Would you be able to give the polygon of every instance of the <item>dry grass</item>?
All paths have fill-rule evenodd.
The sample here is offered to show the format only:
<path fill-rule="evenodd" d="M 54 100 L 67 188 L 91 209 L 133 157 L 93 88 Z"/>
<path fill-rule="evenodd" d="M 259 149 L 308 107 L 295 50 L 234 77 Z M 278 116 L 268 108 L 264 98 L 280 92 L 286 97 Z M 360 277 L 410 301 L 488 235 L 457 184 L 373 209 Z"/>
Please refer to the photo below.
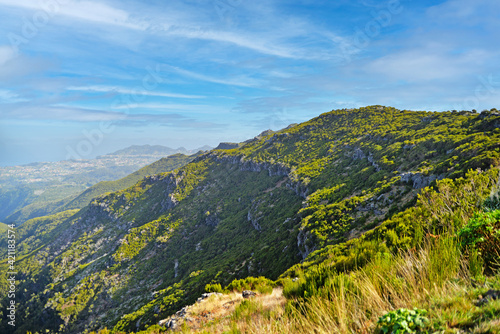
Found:
<path fill-rule="evenodd" d="M 218 296 L 213 295 L 203 302 L 195 304 L 189 309 L 187 320 L 183 329 L 184 333 L 221 333 L 230 332 L 235 329 L 240 332 L 251 332 L 250 327 L 259 324 L 265 326 L 270 320 L 283 315 L 286 299 L 283 297 L 281 288 L 275 288 L 271 294 L 260 294 L 244 301 L 247 304 L 252 304 L 253 308 L 243 316 L 239 317 L 235 316 L 237 309 L 241 310 L 241 305 L 244 300 L 240 293 L 231 293 L 226 295 Z"/>
<path fill-rule="evenodd" d="M 376 333 L 378 318 L 387 312 L 401 308 L 422 308 L 428 310 L 432 326 L 442 333 L 460 333 L 464 330 L 474 333 L 500 333 L 500 301 L 493 302 L 483 307 L 476 306 L 475 302 L 479 295 L 479 290 L 471 287 L 467 260 L 462 258 L 454 239 L 444 237 L 439 240 L 434 240 L 423 249 L 410 251 L 398 256 L 384 254 L 362 269 L 346 274 L 339 273 L 328 278 L 323 288 L 306 300 L 287 301 L 282 294 L 282 288 L 276 288 L 270 295 L 259 295 L 246 301 L 237 293 L 220 296 L 214 296 L 189 308 L 188 315 L 190 321 L 186 321 L 183 329 L 183 333 L 266 333 L 270 334 L 293 333 L 366 333 Z M 500 279 L 494 278 L 495 284 L 500 284 Z"/>
<path fill-rule="evenodd" d="M 467 273 L 466 267 L 451 239 L 445 239 L 419 251 L 411 251 L 399 257 L 389 256 L 381 257 L 364 268 L 349 274 L 339 274 L 330 278 L 325 289 L 305 302 L 297 303 L 295 307 L 288 307 L 289 313 L 284 312 L 285 301 L 272 304 L 273 312 L 268 312 L 269 308 L 262 307 L 250 318 L 235 319 L 221 327 L 207 328 L 210 333 L 222 333 L 231 329 L 230 333 L 375 333 L 377 319 L 388 311 L 400 308 L 429 307 L 434 299 L 463 292 L 463 285 L 454 282 L 465 281 Z"/>
<path fill-rule="evenodd" d="M 385 312 L 401 308 L 422 308 L 428 310 L 432 328 L 431 332 L 444 333 L 500 333 L 500 300 L 490 302 L 482 306 L 477 306 L 476 302 L 488 288 L 500 289 L 500 276 L 489 278 L 479 287 L 473 288 L 470 283 L 468 263 L 461 255 L 453 238 L 442 238 L 430 242 L 424 249 L 410 251 L 398 256 L 384 254 L 362 269 L 347 274 L 339 273 L 329 277 L 322 288 L 306 300 L 287 301 L 280 288 L 275 288 L 271 294 L 262 294 L 250 299 L 243 299 L 240 293 L 233 293 L 222 295 L 214 295 L 190 307 L 187 312 L 187 316 L 182 328 L 182 333 L 250 333 L 254 334 L 311 333 L 321 334 L 332 333 L 359 333 L 366 334 L 377 333 L 377 321 Z"/>

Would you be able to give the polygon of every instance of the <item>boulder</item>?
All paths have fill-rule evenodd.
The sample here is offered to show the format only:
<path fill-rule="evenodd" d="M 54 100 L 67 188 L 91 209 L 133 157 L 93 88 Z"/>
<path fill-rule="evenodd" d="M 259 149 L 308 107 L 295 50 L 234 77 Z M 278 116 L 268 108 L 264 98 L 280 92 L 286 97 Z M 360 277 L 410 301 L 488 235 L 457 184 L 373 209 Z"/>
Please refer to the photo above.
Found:
<path fill-rule="evenodd" d="M 256 295 L 256 293 L 252 291 L 248 290 L 244 290 L 242 293 L 243 298 L 248 298 L 255 297 Z"/>
<path fill-rule="evenodd" d="M 490 289 L 483 295 L 485 296 L 480 296 L 480 298 L 476 304 L 477 306 L 481 306 L 493 300 L 495 300 L 500 299 L 500 290 L 496 290 Z"/>

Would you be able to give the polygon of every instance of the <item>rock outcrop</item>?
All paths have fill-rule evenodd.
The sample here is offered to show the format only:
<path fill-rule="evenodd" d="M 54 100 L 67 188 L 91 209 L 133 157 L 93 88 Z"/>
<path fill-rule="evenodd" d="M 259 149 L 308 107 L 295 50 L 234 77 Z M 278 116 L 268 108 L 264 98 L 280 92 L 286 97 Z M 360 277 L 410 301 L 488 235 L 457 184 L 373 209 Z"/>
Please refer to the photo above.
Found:
<path fill-rule="evenodd" d="M 350 151 L 346 152 L 345 154 L 355 160 L 367 159 L 370 163 L 375 169 L 378 173 L 381 170 L 379 165 L 376 162 L 374 158 L 372 153 L 370 152 L 369 151 L 367 155 L 361 148 L 357 147 Z M 348 148 L 352 146 L 347 146 Z"/>
<path fill-rule="evenodd" d="M 426 176 L 424 174 L 417 172 L 418 173 L 408 172 L 400 174 L 401 180 L 403 182 L 412 184 L 413 188 L 416 189 L 420 189 L 430 185 L 433 181 L 442 179 L 444 177 L 440 176 L 437 176 L 433 174 Z"/>
<path fill-rule="evenodd" d="M 242 291 L 242 297 L 246 299 L 251 298 L 256 296 L 256 293 L 250 290 L 246 290 Z"/>
<path fill-rule="evenodd" d="M 227 150 L 237 148 L 239 147 L 239 145 L 238 143 L 222 142 L 214 149 L 216 149 Z"/>
<path fill-rule="evenodd" d="M 309 231 L 305 231 L 302 227 L 297 236 L 297 245 L 301 256 L 303 260 L 313 251 L 315 250 L 313 246 L 312 249 L 308 244 L 310 233 Z"/>

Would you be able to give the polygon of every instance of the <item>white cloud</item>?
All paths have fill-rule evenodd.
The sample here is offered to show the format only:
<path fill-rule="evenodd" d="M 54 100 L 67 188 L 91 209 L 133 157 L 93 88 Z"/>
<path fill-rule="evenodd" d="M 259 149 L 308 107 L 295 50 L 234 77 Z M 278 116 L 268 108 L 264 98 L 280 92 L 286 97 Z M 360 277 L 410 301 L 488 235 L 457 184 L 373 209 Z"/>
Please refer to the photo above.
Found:
<path fill-rule="evenodd" d="M 234 33 L 226 31 L 221 31 L 197 29 L 191 29 L 183 27 L 184 28 L 173 28 L 166 31 L 165 33 L 172 36 L 177 36 L 195 39 L 214 41 L 232 44 L 241 47 L 253 50 L 258 52 L 264 54 L 286 58 L 300 58 L 305 57 L 296 50 L 278 45 L 277 41 L 270 40 L 257 36 L 245 36 L 241 33 Z"/>
<path fill-rule="evenodd" d="M 146 109 L 169 110 L 178 110 L 194 112 L 199 113 L 212 113 L 206 110 L 212 107 L 208 105 L 199 105 L 179 104 L 157 103 L 132 103 L 134 104 L 129 104 L 115 107 L 114 109 Z"/>
<path fill-rule="evenodd" d="M 482 50 L 472 50 L 458 54 L 453 54 L 452 50 L 447 50 L 436 45 L 426 48 L 412 49 L 388 55 L 377 59 L 367 64 L 366 68 L 368 72 L 379 76 L 388 77 L 393 80 L 399 80 L 409 82 L 426 82 L 434 80 L 459 80 L 478 73 L 483 73 L 482 66 L 491 58 L 491 54 Z"/>
<path fill-rule="evenodd" d="M 175 93 L 159 92 L 152 90 L 147 90 L 144 88 L 139 87 L 136 89 L 132 89 L 114 86 L 70 86 L 66 90 L 79 91 L 97 92 L 108 93 L 117 93 L 127 95 L 149 96 L 166 97 L 175 98 L 198 99 L 205 98 L 205 96 L 197 95 L 179 94 Z"/>
<path fill-rule="evenodd" d="M 187 70 L 178 67 L 172 66 L 166 66 L 170 69 L 184 76 L 199 80 L 204 81 L 226 85 L 232 86 L 251 87 L 255 87 L 260 85 L 263 83 L 259 80 L 255 79 L 244 76 L 240 76 L 236 78 L 230 79 L 222 79 L 213 77 Z"/>
<path fill-rule="evenodd" d="M 136 29 L 145 29 L 148 25 L 131 22 L 129 13 L 123 10 L 112 7 L 106 4 L 94 1 L 61 0 L 57 0 L 41 3 L 37 1 L 25 0 L 0 0 L 0 5 L 23 8 L 47 14 L 51 17 L 56 15 L 60 15 L 87 21 L 120 26 Z"/>
<path fill-rule="evenodd" d="M 450 0 L 438 5 L 430 7 L 427 12 L 430 17 L 440 20 L 454 21 L 459 20 L 472 20 L 475 22 L 490 18 L 497 18 L 500 7 L 500 3 L 496 0 L 478 0 L 474 1 L 466 0 Z M 460 23 L 467 24 L 467 21 L 459 21 Z"/>
<path fill-rule="evenodd" d="M 3 110 L 0 114 L 0 119 L 27 120 L 50 120 L 87 122 L 104 121 L 113 121 L 125 119 L 128 116 L 122 113 L 97 110 L 72 107 L 49 106 L 45 106 L 21 106 L 16 108 L 12 108 L 8 110 Z"/>
<path fill-rule="evenodd" d="M 27 9 L 33 11 L 48 14 L 50 18 L 57 16 L 67 17 L 93 23 L 111 25 L 146 32 L 151 35 L 170 37 L 178 37 L 223 43 L 250 50 L 263 54 L 282 58 L 320 60 L 331 59 L 338 56 L 331 50 L 337 45 L 345 43 L 345 39 L 330 32 L 298 19 L 283 20 L 275 13 L 268 13 L 263 22 L 263 26 L 255 27 L 250 27 L 244 30 L 239 29 L 231 31 L 226 27 L 222 29 L 212 29 L 213 21 L 209 18 L 197 15 L 187 11 L 180 12 L 171 6 L 167 11 L 155 12 L 148 8 L 131 8 L 123 9 L 114 7 L 108 4 L 96 1 L 66 0 L 53 0 L 47 3 L 57 3 L 57 6 L 45 6 L 36 1 L 24 0 L 0 0 L 0 5 Z M 120 42 L 129 36 L 115 35 L 115 43 Z M 309 43 L 314 43 L 324 44 L 311 50 Z M 110 36 L 96 31 L 102 39 Z M 88 32 L 93 32 L 93 27 L 88 25 Z"/>

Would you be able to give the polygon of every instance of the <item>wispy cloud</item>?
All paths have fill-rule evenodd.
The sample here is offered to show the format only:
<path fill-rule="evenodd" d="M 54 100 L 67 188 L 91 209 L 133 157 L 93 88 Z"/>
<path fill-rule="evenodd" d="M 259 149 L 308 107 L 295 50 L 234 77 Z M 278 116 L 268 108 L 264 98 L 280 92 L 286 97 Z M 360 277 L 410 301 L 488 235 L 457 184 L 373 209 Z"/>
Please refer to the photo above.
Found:
<path fill-rule="evenodd" d="M 3 111 L 0 115 L 0 119 L 29 120 L 48 120 L 65 121 L 88 122 L 111 121 L 122 120 L 128 117 L 122 113 L 82 108 L 59 106 L 34 106 L 23 104 L 21 104 Z"/>
<path fill-rule="evenodd" d="M 165 37 L 178 37 L 223 43 L 250 50 L 266 55 L 294 59 L 329 59 L 336 57 L 336 53 L 327 50 L 331 45 L 317 49 L 313 52 L 303 44 L 320 41 L 324 43 L 343 43 L 346 39 L 329 31 L 323 31 L 317 27 L 311 26 L 306 27 L 303 22 L 295 22 L 291 27 L 289 22 L 279 31 L 263 31 L 259 33 L 250 33 L 244 30 L 230 31 L 226 29 L 211 29 L 208 24 L 196 21 L 199 17 L 190 17 L 181 13 L 189 21 L 179 22 L 170 16 L 165 20 L 165 16 L 162 12 L 155 17 L 144 18 L 137 15 L 132 15 L 130 11 L 97 1 L 86 1 L 68 0 L 54 6 L 27 0 L 0 0 L 0 5 L 22 8 L 34 11 L 41 11 L 51 15 L 75 19 L 92 23 L 103 24 L 152 33 Z M 299 37 L 303 41 L 298 43 L 287 43 L 286 40 Z M 92 28 L 88 32 L 92 32 Z"/>
<path fill-rule="evenodd" d="M 226 125 L 214 122 L 198 120 L 175 113 L 165 114 L 149 114 L 130 114 L 124 119 L 117 122 L 116 124 L 124 126 L 142 126 L 154 124 L 154 125 L 195 129 L 208 129 L 221 128 Z"/>
<path fill-rule="evenodd" d="M 11 91 L 7 90 L 1 90 L 0 88 L 0 103 L 14 103 L 26 101 L 26 99 L 22 98 L 17 94 Z"/>
<path fill-rule="evenodd" d="M 203 0 L 142 1 L 134 0 L 56 0 L 50 1 L 0 0 L 0 12 L 5 14 L 0 22 L 0 31 L 6 32 L 0 40 L 0 123 L 16 124 L 6 141 L 21 140 L 15 133 L 37 136 L 51 136 L 50 131 L 43 131 L 52 123 L 67 130 L 94 126 L 91 122 L 110 121 L 117 125 L 116 130 L 131 142 L 141 139 L 140 132 L 158 141 L 187 141 L 186 145 L 198 146 L 208 139 L 240 137 L 304 120 L 331 109 L 376 104 L 392 105 L 399 108 L 442 110 L 463 102 L 466 97 L 475 97 L 475 91 L 482 78 L 500 78 L 498 35 L 500 3 L 496 0 L 454 0 L 400 1 L 402 11 L 387 18 L 389 0 L 325 1 L 298 0 L 241 2 L 223 15 L 216 9 L 217 1 Z M 498 107 L 499 89 L 496 85 L 481 96 L 476 109 Z M 15 52 L 9 43 L 9 31 L 24 39 Z M 144 80 L 152 77 L 163 79 L 156 85 L 146 87 Z M 49 16 L 48 22 L 35 22 L 33 18 L 45 14 Z M 28 24 L 36 27 L 36 33 L 25 35 Z M 365 40 L 356 40 L 360 31 L 365 34 Z"/>
<path fill-rule="evenodd" d="M 165 97 L 174 98 L 195 99 L 199 99 L 206 98 L 206 96 L 198 95 L 181 94 L 175 93 L 165 92 L 161 92 L 153 90 L 147 90 L 140 87 L 136 89 L 132 89 L 128 88 L 113 86 L 100 86 L 94 85 L 92 86 L 71 86 L 67 88 L 67 90 L 74 91 L 83 91 L 101 93 L 113 93 L 130 95 L 149 96 Z"/>
<path fill-rule="evenodd" d="M 127 11 L 113 7 L 104 3 L 95 1 L 76 1 L 72 0 L 45 2 L 32 1 L 28 0 L 0 0 L 0 5 L 23 8 L 34 11 L 42 11 L 52 15 L 65 16 L 76 19 L 104 24 L 115 25 L 135 29 L 145 30 L 148 26 L 143 23 L 135 23 L 130 20 L 130 15 Z"/>
<path fill-rule="evenodd" d="M 154 103 L 131 103 L 133 104 L 121 105 L 112 108 L 118 110 L 125 110 L 136 109 L 153 111 L 156 113 L 168 111 L 173 111 L 185 113 L 192 115 L 194 114 L 199 115 L 201 114 L 216 115 L 220 116 L 222 114 L 231 112 L 227 108 L 214 106 L 215 105 L 204 105 L 182 104 L 155 103 Z"/>
<path fill-rule="evenodd" d="M 495 55 L 483 50 L 471 50 L 457 53 L 453 50 L 447 50 L 438 45 L 431 45 L 427 48 L 422 48 L 407 50 L 401 52 L 388 55 L 375 60 L 368 64 L 366 68 L 367 72 L 380 76 L 384 76 L 394 80 L 398 80 L 410 82 L 427 82 L 435 80 L 442 80 L 451 81 L 480 73 L 484 63 L 485 64 L 497 57 Z"/>
<path fill-rule="evenodd" d="M 262 81 L 250 77 L 244 76 L 240 76 L 236 78 L 230 79 L 223 79 L 212 76 L 206 75 L 192 71 L 173 66 L 165 66 L 166 68 L 171 70 L 181 75 L 198 80 L 214 83 L 233 86 L 250 87 L 255 87 L 261 85 Z"/>
<path fill-rule="evenodd" d="M 206 40 L 232 44 L 237 46 L 255 51 L 263 54 L 287 58 L 304 58 L 305 56 L 300 54 L 299 51 L 291 47 L 285 47 L 270 39 L 266 39 L 261 36 L 245 36 L 247 33 L 235 33 L 227 31 L 208 30 L 199 28 L 195 29 L 184 27 L 172 27 L 165 31 L 166 35 L 183 37 L 186 38 Z"/>
<path fill-rule="evenodd" d="M 449 0 L 430 7 L 427 11 L 427 15 L 431 18 L 438 20 L 443 23 L 446 22 L 450 22 L 461 25 L 467 25 L 480 23 L 484 24 L 493 18 L 498 26 L 498 11 L 500 8 L 500 3 L 495 0 L 480 0 L 476 1 L 460 0 Z"/>

